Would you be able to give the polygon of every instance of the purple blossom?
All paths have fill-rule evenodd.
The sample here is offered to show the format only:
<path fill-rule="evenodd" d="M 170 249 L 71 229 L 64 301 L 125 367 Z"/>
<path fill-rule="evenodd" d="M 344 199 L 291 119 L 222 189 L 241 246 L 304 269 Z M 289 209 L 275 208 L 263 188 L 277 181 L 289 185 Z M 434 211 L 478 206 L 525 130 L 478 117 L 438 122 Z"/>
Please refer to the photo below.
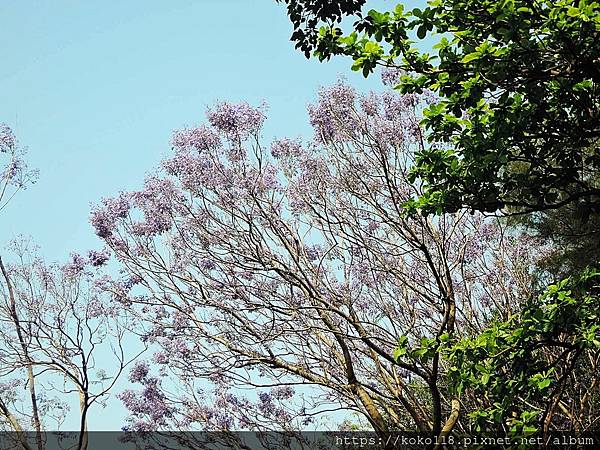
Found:
<path fill-rule="evenodd" d="M 176 152 L 174 157 L 163 162 L 163 166 L 168 174 L 176 176 L 180 181 L 183 188 L 188 190 L 195 191 L 205 187 L 211 188 L 216 186 L 221 179 L 219 175 L 224 170 L 218 163 L 212 160 L 205 155 L 198 155 L 188 150 L 181 150 Z"/>
<path fill-rule="evenodd" d="M 266 416 L 272 416 L 274 413 L 276 408 L 273 402 L 273 397 L 270 393 L 262 392 L 258 394 L 259 400 L 259 411 Z"/>
<path fill-rule="evenodd" d="M 287 139 L 281 139 L 279 140 L 275 140 L 271 145 L 271 155 L 277 159 L 281 158 L 296 157 L 300 156 L 302 153 L 302 145 L 299 139 L 295 140 Z"/>
<path fill-rule="evenodd" d="M 355 132 L 360 128 L 356 120 L 355 105 L 356 94 L 355 90 L 340 80 L 337 84 L 329 88 L 323 88 L 319 93 L 317 104 L 309 106 L 308 110 L 311 124 L 315 128 L 317 142 L 325 144 L 337 141 L 345 141 Z"/>
<path fill-rule="evenodd" d="M 317 245 L 309 245 L 305 246 L 305 252 L 307 257 L 310 261 L 314 261 L 318 259 L 323 253 L 323 249 L 320 245 L 316 244 Z"/>
<path fill-rule="evenodd" d="M 176 357 L 186 357 L 190 355 L 191 351 L 188 346 L 186 340 L 182 338 L 177 338 L 173 339 L 164 339 L 161 343 L 165 351 L 170 355 Z"/>
<path fill-rule="evenodd" d="M 143 382 L 147 376 L 149 372 L 149 366 L 147 362 L 143 361 L 137 361 L 134 365 L 129 374 L 129 379 L 132 383 Z"/>
<path fill-rule="evenodd" d="M 107 198 L 102 200 L 102 207 L 97 207 L 92 210 L 90 221 L 95 230 L 97 235 L 102 238 L 107 238 L 111 236 L 119 219 L 126 218 L 131 208 L 130 195 L 125 193 L 120 193 L 118 197 L 114 198 Z"/>
<path fill-rule="evenodd" d="M 371 220 L 367 223 L 366 227 L 366 231 L 370 234 L 374 233 L 376 230 L 380 228 L 380 223 L 376 221 L 372 220 Z"/>
<path fill-rule="evenodd" d="M 213 259 L 207 258 L 203 258 L 199 263 L 199 268 L 202 270 L 209 271 L 215 269 L 216 265 Z"/>
<path fill-rule="evenodd" d="M 97 298 L 92 298 L 89 302 L 87 306 L 87 316 L 91 318 L 93 318 L 101 316 L 105 313 L 105 309 L 104 306 L 101 301 Z"/>
<path fill-rule="evenodd" d="M 362 96 L 360 99 L 360 105 L 363 112 L 369 116 L 377 116 L 379 113 L 379 97 L 375 93 L 371 92 L 368 96 Z"/>
<path fill-rule="evenodd" d="M 126 290 L 130 290 L 132 288 L 136 285 L 140 284 L 143 280 L 143 278 L 137 274 L 132 274 L 125 282 L 123 285 Z"/>
<path fill-rule="evenodd" d="M 399 84 L 401 76 L 405 73 L 403 70 L 396 68 L 392 68 L 384 67 L 381 72 L 381 79 L 384 85 L 393 88 Z"/>
<path fill-rule="evenodd" d="M 177 199 L 182 196 L 171 179 L 162 179 L 154 176 L 146 179 L 143 190 L 132 193 L 132 200 L 134 205 L 142 210 L 145 220 L 134 224 L 133 232 L 137 235 L 146 237 L 159 235 L 171 229 L 172 225 L 172 208 Z"/>
<path fill-rule="evenodd" d="M 18 153 L 14 152 L 10 156 L 10 161 L 1 169 L 0 176 L 3 179 L 9 182 L 9 184 L 17 188 L 24 188 L 29 183 L 33 183 L 37 180 L 38 174 L 38 170 L 29 170 L 26 163 L 22 158 L 22 152 Z"/>
<path fill-rule="evenodd" d="M 263 403 L 271 403 L 273 399 L 271 394 L 267 392 L 263 392 L 259 393 L 259 400 Z"/>
<path fill-rule="evenodd" d="M 50 268 L 46 265 L 41 263 L 35 265 L 37 275 L 42 284 L 46 287 L 50 286 L 53 282 L 54 278 L 53 273 Z"/>
<path fill-rule="evenodd" d="M 416 98 L 413 94 L 401 95 L 394 92 L 385 92 L 380 99 L 382 99 L 383 111 L 385 119 L 394 121 L 403 118 L 409 112 L 409 108 L 414 106 Z"/>
<path fill-rule="evenodd" d="M 144 390 L 140 391 L 127 390 L 119 394 L 118 397 L 132 414 L 135 419 L 132 423 L 133 428 L 137 429 L 154 430 L 166 425 L 166 419 L 172 417 L 174 411 L 168 404 L 168 400 L 162 391 L 159 381 L 155 378 L 150 378 L 146 376 L 143 380 Z"/>
<path fill-rule="evenodd" d="M 169 358 L 166 352 L 162 351 L 158 351 L 153 354 L 152 360 L 157 364 L 164 365 L 169 363 Z"/>
<path fill-rule="evenodd" d="M 5 153 L 13 150 L 16 146 L 16 137 L 13 132 L 12 129 L 5 124 L 0 124 L 0 152 Z"/>
<path fill-rule="evenodd" d="M 271 164 L 268 164 L 264 169 L 262 173 L 262 187 L 267 190 L 271 190 L 279 188 L 279 182 L 277 176 L 278 168 Z"/>
<path fill-rule="evenodd" d="M 2 177 L 3 179 L 14 180 L 18 178 L 19 173 L 21 173 L 24 167 L 24 162 L 19 158 L 13 157 L 9 163 L 5 167 Z"/>
<path fill-rule="evenodd" d="M 365 261 L 366 262 L 361 262 L 352 266 L 352 272 L 356 278 L 355 281 L 361 284 L 371 287 L 373 284 L 373 278 L 372 269 L 369 264 Z"/>
<path fill-rule="evenodd" d="M 235 163 L 238 162 L 245 160 L 247 156 L 247 153 L 245 149 L 241 147 L 237 146 L 234 147 L 230 148 L 226 151 L 226 153 L 227 159 L 231 162 Z"/>
<path fill-rule="evenodd" d="M 291 386 L 287 386 L 283 385 L 285 386 L 279 386 L 275 387 L 271 390 L 271 394 L 275 399 L 280 400 L 287 400 L 291 398 L 294 394 L 294 390 Z"/>
<path fill-rule="evenodd" d="M 189 321 L 189 319 L 187 315 L 182 312 L 178 311 L 173 315 L 172 326 L 173 331 L 177 332 L 182 330 L 188 327 Z"/>
<path fill-rule="evenodd" d="M 84 269 L 87 262 L 82 256 L 76 253 L 71 253 L 71 261 L 62 267 L 63 274 L 68 277 L 74 277 L 82 273 Z"/>
<path fill-rule="evenodd" d="M 110 252 L 107 250 L 100 251 L 90 250 L 88 253 L 88 259 L 91 266 L 98 267 L 104 265 L 110 257 Z"/>
<path fill-rule="evenodd" d="M 219 103 L 213 108 L 207 109 L 207 116 L 210 123 L 213 127 L 231 137 L 236 136 L 242 139 L 247 138 L 250 134 L 258 132 L 264 123 L 265 117 L 264 111 L 265 106 L 258 108 L 254 108 L 245 102 L 236 104 L 226 103 Z"/>
<path fill-rule="evenodd" d="M 102 290 L 108 290 L 113 282 L 113 281 L 108 275 L 104 275 L 94 280 L 94 286 L 99 289 Z"/>
<path fill-rule="evenodd" d="M 221 143 L 218 135 L 212 130 L 204 125 L 198 126 L 200 127 L 189 129 L 187 128 L 174 132 L 171 142 L 174 148 L 182 150 L 192 148 L 200 152 L 204 151 L 208 151 L 219 147 Z"/>

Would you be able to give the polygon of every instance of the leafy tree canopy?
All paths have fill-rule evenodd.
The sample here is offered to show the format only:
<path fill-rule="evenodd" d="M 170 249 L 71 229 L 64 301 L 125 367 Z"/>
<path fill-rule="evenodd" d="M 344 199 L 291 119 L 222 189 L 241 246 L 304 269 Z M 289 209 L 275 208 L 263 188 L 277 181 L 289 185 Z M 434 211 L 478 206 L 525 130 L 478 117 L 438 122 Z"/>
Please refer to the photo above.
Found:
<path fill-rule="evenodd" d="M 542 274 L 548 274 L 557 279 L 577 274 L 588 266 L 596 264 L 600 259 L 600 213 L 588 215 L 586 210 L 575 204 L 569 204 L 560 208 L 512 218 L 510 223 L 521 225 L 526 232 L 534 236 L 539 241 L 548 243 L 545 254 L 537 263 Z"/>
<path fill-rule="evenodd" d="M 296 48 L 304 52 L 307 58 L 310 57 L 311 52 L 317 48 L 320 44 L 319 33 L 317 27 L 324 22 L 331 26 L 340 22 L 346 16 L 354 14 L 359 14 L 367 0 L 341 0 L 337 1 L 307 0 L 275 0 L 278 2 L 285 2 L 288 15 L 294 26 L 294 30 L 291 39 L 296 42 Z"/>
<path fill-rule="evenodd" d="M 453 366 L 449 371 L 451 389 L 460 394 L 468 390 L 473 397 L 484 399 L 483 404 L 468 414 L 475 421 L 477 431 L 505 429 L 512 435 L 525 435 L 538 432 L 546 433 L 552 428 L 563 430 L 573 427 L 579 432 L 591 431 L 597 416 L 593 411 L 598 401 L 597 380 L 600 343 L 600 326 L 598 319 L 600 271 L 589 268 L 578 275 L 549 286 L 541 296 L 508 320 L 493 323 L 477 337 L 464 339 L 453 345 L 448 353 L 448 358 Z M 577 393 L 581 394 L 577 402 L 571 402 Z"/>
<path fill-rule="evenodd" d="M 286 1 L 295 30 L 292 38 L 303 51 L 311 50 L 322 61 L 340 53 L 355 60 L 352 68 L 368 76 L 379 65 L 400 69 L 399 88 L 404 94 L 432 90 L 441 99 L 426 110 L 424 121 L 431 144 L 418 153 L 412 176 L 427 182 L 426 192 L 407 206 L 425 211 L 454 211 L 465 206 L 476 210 L 493 211 L 502 208 L 515 208 L 521 211 L 541 211 L 576 202 L 591 211 L 600 208 L 600 188 L 597 175 L 600 164 L 597 84 L 600 78 L 600 3 L 593 1 L 506 0 L 498 2 L 490 0 L 431 0 L 426 8 L 407 11 L 401 3 L 391 12 L 370 11 L 364 16 L 357 12 L 360 2 L 335 2 L 339 7 L 329 16 L 316 5 L 329 2 Z M 335 24 L 341 21 L 340 15 L 353 15 L 358 18 L 351 33 L 345 33 Z M 414 40 L 436 39 L 431 53 L 422 51 Z"/>

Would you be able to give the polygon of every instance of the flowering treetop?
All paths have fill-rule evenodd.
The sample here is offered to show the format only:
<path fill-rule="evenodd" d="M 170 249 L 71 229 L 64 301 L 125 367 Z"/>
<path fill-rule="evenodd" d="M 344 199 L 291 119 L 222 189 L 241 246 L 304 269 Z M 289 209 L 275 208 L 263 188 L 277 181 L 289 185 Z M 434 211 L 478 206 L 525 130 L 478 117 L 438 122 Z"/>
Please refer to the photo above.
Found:
<path fill-rule="evenodd" d="M 440 431 L 448 405 L 439 392 L 444 369 L 438 354 L 404 362 L 393 355 L 400 338 L 412 343 L 444 339 L 453 334 L 469 335 L 482 328 L 493 315 L 508 316 L 530 286 L 528 269 L 534 254 L 525 250 L 524 242 L 504 232 L 496 220 L 460 212 L 432 218 L 405 215 L 402 205 L 421 188 L 408 180 L 413 148 L 424 145 L 418 118 L 424 103 L 434 99 L 388 92 L 360 95 L 342 81 L 319 92 L 317 102 L 308 109 L 315 135 L 312 141 L 282 138 L 265 146 L 260 135 L 266 110 L 245 104 L 219 104 L 207 111 L 208 123 L 173 133 L 173 156 L 145 181 L 143 189 L 103 200 L 92 212 L 91 223 L 122 265 L 124 277 L 106 285 L 115 299 L 144 319 L 143 339 L 160 347 L 151 364 L 139 363 L 131 379 L 144 385 L 143 391 L 128 391 L 121 397 L 132 413 L 131 429 L 302 429 L 328 410 L 355 411 L 377 431 L 414 427 L 435 432 Z"/>

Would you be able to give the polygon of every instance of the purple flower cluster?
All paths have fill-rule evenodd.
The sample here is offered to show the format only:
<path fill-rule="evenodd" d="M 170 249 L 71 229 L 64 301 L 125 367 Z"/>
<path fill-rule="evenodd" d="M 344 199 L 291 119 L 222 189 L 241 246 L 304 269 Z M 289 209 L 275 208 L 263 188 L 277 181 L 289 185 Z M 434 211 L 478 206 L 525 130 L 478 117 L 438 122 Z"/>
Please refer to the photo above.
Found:
<path fill-rule="evenodd" d="M 172 417 L 174 411 L 169 405 L 168 399 L 162 391 L 159 381 L 155 378 L 149 377 L 146 375 L 142 378 L 144 387 L 142 391 L 127 390 L 119 394 L 118 397 L 136 420 L 132 424 L 131 431 L 149 431 L 156 430 L 166 425 L 168 419 Z"/>
<path fill-rule="evenodd" d="M 295 393 L 294 389 L 290 386 L 284 386 L 286 385 L 282 386 L 278 386 L 271 389 L 271 394 L 275 399 L 280 400 L 287 400 L 293 397 L 294 393 Z"/>
<path fill-rule="evenodd" d="M 26 187 L 28 183 L 33 183 L 37 180 L 38 174 L 38 170 L 29 170 L 27 165 L 22 158 L 22 154 L 12 153 L 10 156 L 10 161 L 2 168 L 0 168 L 0 178 L 8 181 L 10 185 L 14 186 L 19 189 Z"/>
<path fill-rule="evenodd" d="M 384 85 L 393 88 L 399 84 L 401 76 L 405 73 L 402 69 L 384 67 L 381 72 L 381 79 Z"/>
<path fill-rule="evenodd" d="M 169 363 L 169 357 L 167 353 L 163 351 L 158 351 L 153 354 L 152 359 L 153 362 L 160 365 L 164 365 Z"/>
<path fill-rule="evenodd" d="M 175 131 L 172 138 L 172 146 L 177 149 L 182 150 L 192 148 L 200 152 L 207 151 L 217 148 L 221 145 L 219 137 L 213 130 L 204 125 L 198 127 L 189 129 L 187 128 L 181 130 Z"/>
<path fill-rule="evenodd" d="M 371 234 L 375 233 L 380 227 L 382 225 L 378 222 L 373 220 L 369 220 L 365 228 L 366 228 L 367 233 Z"/>
<path fill-rule="evenodd" d="M 275 159 L 294 157 L 299 157 L 302 153 L 302 142 L 298 139 L 294 140 L 285 138 L 287 139 L 283 139 L 275 140 L 271 145 L 271 154 Z"/>
<path fill-rule="evenodd" d="M 309 105 L 308 111 L 311 125 L 315 128 L 317 142 L 324 144 L 334 142 L 347 140 L 358 127 L 358 123 L 356 123 L 355 109 L 356 91 L 352 88 L 340 80 L 338 83 L 331 87 L 321 89 L 318 96 L 318 100 L 316 105 Z"/>
<path fill-rule="evenodd" d="M 236 104 L 226 103 L 219 103 L 213 108 L 207 109 L 207 118 L 212 126 L 229 137 L 237 137 L 244 139 L 260 130 L 265 120 L 264 110 L 266 109 L 264 105 L 259 108 L 254 108 L 245 102 Z"/>
<path fill-rule="evenodd" d="M 90 265 L 94 267 L 98 267 L 103 265 L 109 260 L 110 256 L 110 252 L 107 250 L 100 251 L 90 250 L 88 253 L 88 260 Z"/>
<path fill-rule="evenodd" d="M 314 261 L 320 258 L 320 257 L 323 253 L 323 249 L 320 245 L 316 244 L 317 245 L 308 245 L 304 248 L 306 255 L 309 260 L 310 261 Z"/>
<path fill-rule="evenodd" d="M 4 161 L 0 161 L 0 179 L 5 185 L 3 191 L 0 191 L 0 198 L 10 199 L 16 190 L 24 188 L 29 184 L 35 183 L 38 175 L 38 170 L 29 170 L 24 158 L 25 150 L 19 147 L 18 142 L 11 128 L 4 124 L 0 124 L 0 155 Z M 8 193 L 7 186 L 11 186 L 15 188 L 13 193 Z M 6 157 L 2 155 L 6 153 Z"/>
<path fill-rule="evenodd" d="M 76 253 L 71 253 L 71 258 L 70 262 L 63 266 L 62 270 L 66 277 L 75 277 L 81 274 L 84 270 L 87 263 L 86 259 L 80 255 Z"/>
<path fill-rule="evenodd" d="M 3 179 L 14 180 L 18 179 L 18 175 L 24 168 L 24 161 L 19 158 L 13 157 L 9 163 L 5 167 L 2 176 Z"/>
<path fill-rule="evenodd" d="M 132 274 L 123 284 L 123 285 L 125 289 L 130 290 L 135 286 L 142 282 L 143 281 L 142 277 L 137 274 Z"/>
<path fill-rule="evenodd" d="M 235 407 L 235 399 L 224 396 L 215 401 L 214 406 L 201 405 L 190 403 L 185 405 L 187 411 L 186 414 L 188 423 L 195 422 L 200 423 L 204 429 L 215 431 L 227 431 L 232 429 L 234 425 L 234 417 L 230 414 L 229 409 Z"/>
<path fill-rule="evenodd" d="M 128 214 L 131 207 L 130 195 L 125 193 L 120 193 L 116 198 L 106 198 L 102 200 L 102 207 L 95 207 L 92 211 L 90 221 L 95 230 L 97 235 L 102 238 L 107 238 L 111 236 L 119 220 L 125 218 Z"/>
<path fill-rule="evenodd" d="M 415 112 L 423 101 L 422 96 L 410 95 L 401 95 L 395 92 L 389 91 L 380 94 L 372 92 L 366 95 L 360 96 L 350 87 L 341 81 L 332 87 L 321 90 L 316 104 L 309 106 L 309 114 L 312 125 L 315 131 L 315 139 L 317 143 L 328 145 L 334 143 L 350 143 L 355 146 L 357 142 L 371 142 L 375 141 L 380 151 L 390 146 L 398 148 L 408 144 L 413 144 L 422 138 L 419 121 Z M 281 153 L 277 148 L 275 154 Z"/>
<path fill-rule="evenodd" d="M 213 259 L 209 258 L 203 258 L 203 259 L 199 261 L 199 268 L 204 271 L 209 271 L 215 269 L 216 265 Z"/>
<path fill-rule="evenodd" d="M 184 189 L 194 192 L 206 187 L 216 187 L 220 179 L 219 175 L 224 170 L 217 162 L 203 154 L 201 155 L 195 154 L 188 150 L 181 150 L 176 152 L 174 157 L 163 162 L 163 166 L 168 174 L 176 176 Z"/>
<path fill-rule="evenodd" d="M 129 380 L 133 383 L 140 383 L 145 380 L 149 373 L 149 364 L 145 361 L 137 361 L 134 365 L 129 374 Z"/>
<path fill-rule="evenodd" d="M 176 338 L 172 339 L 164 339 L 160 342 L 165 352 L 167 352 L 170 356 L 175 357 L 186 357 L 190 355 L 191 351 L 188 346 L 187 341 L 183 338 Z"/>
<path fill-rule="evenodd" d="M 16 146 L 17 142 L 16 137 L 13 132 L 12 129 L 5 124 L 0 124 L 0 152 L 5 153 L 13 151 Z"/>
<path fill-rule="evenodd" d="M 107 311 L 103 303 L 96 297 L 94 297 L 88 302 L 87 307 L 87 317 L 94 318 L 99 317 L 104 315 L 108 312 L 110 313 L 111 311 Z"/>
<path fill-rule="evenodd" d="M 262 171 L 262 175 L 261 184 L 259 187 L 259 191 L 265 190 L 270 191 L 279 188 L 280 184 L 277 176 L 278 174 L 278 168 L 271 164 L 267 164 Z"/>
<path fill-rule="evenodd" d="M 135 222 L 133 231 L 135 235 L 148 237 L 159 235 L 171 229 L 172 225 L 172 208 L 174 203 L 181 195 L 172 180 L 154 176 L 146 179 L 143 190 L 132 193 L 132 198 L 133 204 L 143 212 L 145 221 Z"/>
<path fill-rule="evenodd" d="M 367 95 L 361 96 L 360 101 L 360 105 L 363 112 L 368 116 L 374 117 L 378 116 L 379 112 L 380 102 L 379 96 L 373 92 L 372 92 Z"/>
<path fill-rule="evenodd" d="M 259 398 L 258 409 L 263 416 L 274 419 L 280 423 L 285 423 L 290 419 L 289 415 L 285 409 L 277 406 L 274 401 L 277 398 L 271 393 L 265 392 L 261 392 L 258 396 Z"/>

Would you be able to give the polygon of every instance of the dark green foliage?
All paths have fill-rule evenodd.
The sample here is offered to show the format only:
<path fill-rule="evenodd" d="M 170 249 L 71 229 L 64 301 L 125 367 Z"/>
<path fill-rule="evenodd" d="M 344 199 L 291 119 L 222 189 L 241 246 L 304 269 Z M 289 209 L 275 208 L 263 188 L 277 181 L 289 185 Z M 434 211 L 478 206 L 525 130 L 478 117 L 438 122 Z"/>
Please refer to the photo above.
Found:
<path fill-rule="evenodd" d="M 296 42 L 296 48 L 302 51 L 308 59 L 311 52 L 323 46 L 318 40 L 319 35 L 317 27 L 325 23 L 331 26 L 342 21 L 343 17 L 355 14 L 360 14 L 360 10 L 367 0 L 338 0 L 334 1 L 312 0 L 276 0 L 277 2 L 286 4 L 288 16 L 294 26 L 294 31 L 290 39 Z"/>
<path fill-rule="evenodd" d="M 413 176 L 426 182 L 426 193 L 406 206 L 426 212 L 455 211 L 463 207 L 486 211 L 509 207 L 525 211 L 543 211 L 574 202 L 585 203 L 592 212 L 600 209 L 600 188 L 598 184 L 600 121 L 598 84 L 600 77 L 600 5 L 597 1 L 505 0 L 432 0 L 427 8 L 406 11 L 401 4 L 391 12 L 370 11 L 364 18 L 359 15 L 352 34 L 345 35 L 328 20 L 305 9 L 314 20 L 308 24 L 313 31 L 321 24 L 319 39 L 315 43 L 299 32 L 303 22 L 294 21 L 298 32 L 293 37 L 304 50 L 310 49 L 322 60 L 336 54 L 348 55 L 354 59 L 353 69 L 369 75 L 378 64 L 405 70 L 398 88 L 405 93 L 433 90 L 441 100 L 424 112 L 431 145 L 419 154 Z M 419 39 L 437 38 L 433 54 L 421 51 L 414 43 L 415 36 Z M 339 11 L 356 15 L 357 7 Z M 288 2 L 300 8 L 302 2 Z M 340 21 L 337 11 L 332 19 Z"/>
<path fill-rule="evenodd" d="M 476 400 L 477 407 L 468 413 L 477 431 L 501 431 L 506 428 L 514 436 L 574 428 L 583 431 L 597 430 L 599 424 L 593 425 L 597 413 L 593 408 L 598 399 L 598 359 L 600 347 L 600 271 L 587 268 L 581 275 L 566 279 L 555 285 L 549 286 L 544 294 L 528 305 L 518 314 L 506 321 L 493 323 L 477 337 L 464 339 L 452 345 L 446 353 L 447 360 L 451 363 L 449 374 L 451 391 L 456 395 Z M 573 399 L 580 400 L 585 391 L 583 403 L 574 404 Z"/>
<path fill-rule="evenodd" d="M 600 213 L 591 213 L 584 207 L 580 207 L 578 203 L 574 202 L 561 208 L 537 213 L 525 216 L 518 216 L 514 222 L 525 227 L 526 232 L 533 234 L 540 240 L 550 243 L 551 251 L 537 263 L 542 274 L 548 274 L 554 278 L 561 278 L 577 274 L 587 266 L 597 263 L 600 259 Z"/>
<path fill-rule="evenodd" d="M 394 358 L 422 365 L 444 353 L 443 364 L 449 375 L 448 397 L 459 397 L 463 410 L 454 431 L 510 432 L 514 437 L 565 429 L 581 433 L 598 430 L 600 354 L 600 271 L 585 268 L 600 262 L 600 2 L 591 0 L 431 0 L 426 7 L 409 10 L 400 3 L 393 11 L 360 13 L 361 1 L 349 7 L 341 2 L 285 0 L 289 8 L 294 7 L 294 41 L 307 55 L 311 53 L 322 61 L 339 54 L 353 58 L 352 69 L 369 76 L 378 65 L 399 70 L 397 89 L 406 94 L 432 91 L 438 100 L 423 112 L 429 145 L 417 154 L 411 181 L 423 180 L 424 194 L 406 203 L 407 210 L 428 213 L 455 212 L 463 208 L 488 212 L 501 211 L 520 215 L 515 221 L 554 247 L 539 265 L 545 275 L 537 281 L 542 286 L 547 278 L 565 279 L 550 286 L 538 299 L 532 300 L 510 319 L 493 321 L 481 335 L 456 342 L 453 335 L 411 344 L 401 341 Z M 339 25 L 345 16 L 355 16 L 353 30 L 346 34 Z M 341 5 L 330 17 L 315 5 Z M 418 42 L 436 40 L 430 53 Z"/>

